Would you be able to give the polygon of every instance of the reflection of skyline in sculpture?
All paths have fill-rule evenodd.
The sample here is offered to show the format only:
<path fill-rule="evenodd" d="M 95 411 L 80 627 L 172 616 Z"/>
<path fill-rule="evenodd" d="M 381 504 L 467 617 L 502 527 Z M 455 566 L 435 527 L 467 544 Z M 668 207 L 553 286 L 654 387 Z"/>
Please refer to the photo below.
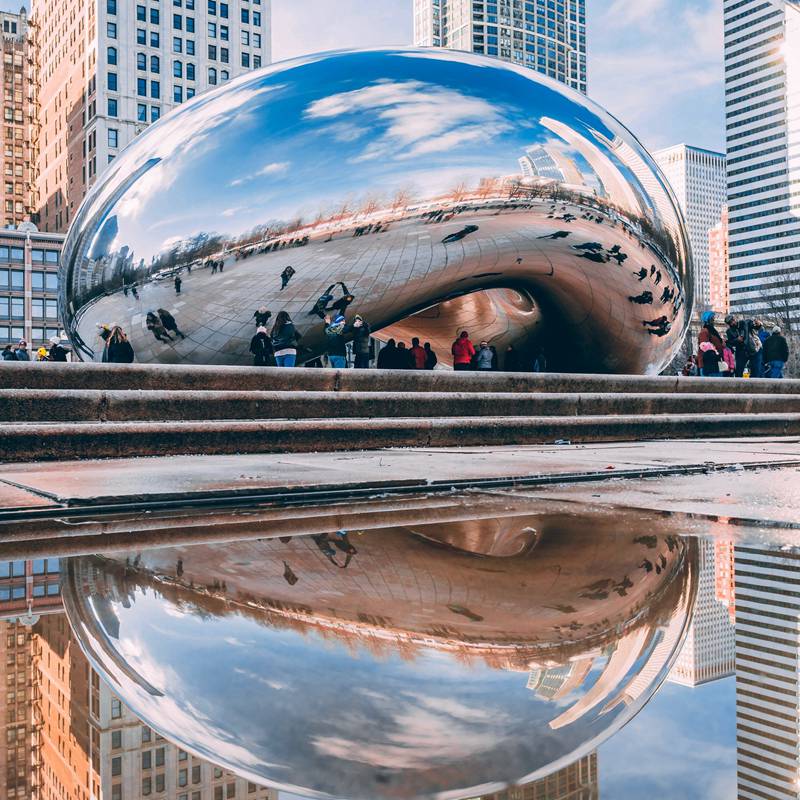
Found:
<path fill-rule="evenodd" d="M 784 551 L 737 545 L 735 551 L 736 620 L 735 625 L 736 661 L 736 705 L 738 797 L 744 800 L 761 800 L 765 797 L 800 798 L 798 779 L 800 772 L 800 734 L 798 680 L 800 669 L 800 559 L 794 548 Z"/>
<path fill-rule="evenodd" d="M 414 536 L 400 529 L 349 536 L 356 553 L 336 559 L 335 537 L 304 537 L 212 546 L 161 549 L 107 560 L 84 558 L 72 560 L 65 602 L 80 639 L 101 671 L 119 684 L 121 696 L 156 729 L 202 756 L 209 752 L 242 775 L 287 790 L 322 796 L 374 797 L 396 792 L 412 798 L 453 791 L 452 797 L 474 795 L 470 786 L 537 780 L 585 755 L 642 708 L 666 674 L 690 612 L 694 591 L 695 545 L 678 538 L 611 536 L 598 541 L 596 530 L 579 533 L 538 524 L 541 539 L 532 550 L 503 545 L 506 556 L 477 556 L 456 545 L 457 532 L 441 526 L 420 526 Z M 555 670 L 576 661 L 573 684 L 556 703 L 526 688 L 531 669 Z M 192 666 L 208 660 L 219 636 L 248 645 L 229 647 L 225 663 L 206 676 Z M 427 732 L 448 730 L 438 747 L 419 747 L 412 722 L 422 716 Z M 347 713 L 317 676 L 347 676 Z M 269 737 L 252 723 L 253 718 L 282 720 Z M 172 653 L 168 685 L 161 670 L 167 649 Z M 193 727 L 185 724 L 185 698 L 192 698 Z M 519 531 L 534 530 L 534 519 L 520 518 Z M 302 707 L 284 702 L 292 696 L 304 696 Z M 236 730 L 236 746 L 226 737 Z"/>
<path fill-rule="evenodd" d="M 327 285 L 342 280 L 356 297 L 348 312 L 363 314 L 377 332 L 427 310 L 437 309 L 434 348 L 446 358 L 460 318 L 452 303 L 473 293 L 518 292 L 542 322 L 532 326 L 530 312 L 517 313 L 515 303 L 486 303 L 471 332 L 476 340 L 489 332 L 498 349 L 510 343 L 527 350 L 544 343 L 554 367 L 600 371 L 657 372 L 679 343 L 687 323 L 686 279 L 690 266 L 682 220 L 652 160 L 628 131 L 584 97 L 544 80 L 530 71 L 462 53 L 401 50 L 312 56 L 268 69 L 178 110 L 149 130 L 117 159 L 78 214 L 65 247 L 62 304 L 72 336 L 86 344 L 85 357 L 99 358 L 95 325 L 114 321 L 128 331 L 139 361 L 240 364 L 249 361 L 252 306 L 288 311 L 303 334 L 303 360 L 319 354 L 325 345 L 321 324 L 308 313 Z M 143 320 L 148 309 L 163 307 L 173 312 L 188 337 L 175 344 L 154 341 Z M 646 307 L 629 300 L 643 290 L 633 272 L 656 263 L 665 280 Z M 642 322 L 664 314 L 671 326 L 656 336 Z M 279 275 L 288 262 L 297 270 L 289 286 L 281 290 Z M 226 260 L 226 271 L 213 279 L 206 260 Z M 238 152 L 234 175 L 220 156 L 232 147 Z M 185 287 L 177 301 L 170 282 L 181 271 Z M 138 296 L 123 293 L 125 280 L 137 282 Z M 116 231 L 112 242 L 102 232 L 113 217 Z M 270 131 L 267 146 L 255 131 Z"/>
<path fill-rule="evenodd" d="M 708 539 L 700 543 L 700 568 L 698 574 L 698 589 L 691 622 L 682 648 L 668 678 L 669 682 L 692 687 L 733 675 L 735 671 L 735 628 L 727 608 L 716 596 L 718 581 L 717 570 L 721 566 L 715 555 L 718 542 Z"/>

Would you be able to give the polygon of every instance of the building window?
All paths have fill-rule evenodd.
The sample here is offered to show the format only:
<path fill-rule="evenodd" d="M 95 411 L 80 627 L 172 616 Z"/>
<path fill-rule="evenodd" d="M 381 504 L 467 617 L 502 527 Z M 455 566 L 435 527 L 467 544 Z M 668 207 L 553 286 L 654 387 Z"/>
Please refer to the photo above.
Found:
<path fill-rule="evenodd" d="M 227 25 L 220 25 L 220 39 L 224 41 L 229 41 L 229 29 Z"/>
<path fill-rule="evenodd" d="M 179 770 L 178 777 L 178 786 L 182 787 L 187 786 L 188 782 L 188 770 L 184 768 L 184 769 Z"/>
<path fill-rule="evenodd" d="M 117 99 L 109 98 L 108 101 L 108 116 L 117 118 L 118 114 L 118 103 Z"/>
<path fill-rule="evenodd" d="M 136 19 L 139 21 L 146 21 L 146 7 L 142 5 L 136 5 Z"/>
<path fill-rule="evenodd" d="M 108 146 L 115 149 L 119 147 L 118 140 L 118 129 L 108 128 Z"/>
<path fill-rule="evenodd" d="M 146 29 L 137 29 L 137 44 L 142 45 L 146 45 Z"/>
<path fill-rule="evenodd" d="M 173 14 L 173 28 L 176 30 L 182 30 L 183 26 L 182 22 L 183 20 L 182 15 L 178 14 Z"/>
<path fill-rule="evenodd" d="M 107 47 L 107 63 L 110 65 L 117 65 L 117 49 L 114 47 Z"/>
<path fill-rule="evenodd" d="M 150 71 L 157 74 L 160 72 L 160 60 L 159 56 L 152 55 L 150 61 Z"/>
<path fill-rule="evenodd" d="M 191 87 L 187 87 L 186 90 L 186 95 L 187 101 L 195 96 L 195 89 Z"/>
<path fill-rule="evenodd" d="M 116 23 L 112 22 L 107 22 L 107 34 L 108 38 L 113 39 L 117 39 L 117 27 Z"/>
<path fill-rule="evenodd" d="M 187 32 L 195 32 L 195 21 L 193 17 L 186 17 L 186 28 Z"/>
<path fill-rule="evenodd" d="M 150 776 L 142 777 L 142 796 L 150 796 L 152 789 L 152 781 Z"/>
<path fill-rule="evenodd" d="M 183 49 L 183 43 L 181 37 L 173 37 L 173 52 L 178 53 L 182 53 Z"/>
<path fill-rule="evenodd" d="M 262 37 L 260 33 L 253 33 L 253 47 L 260 49 L 262 42 Z"/>
<path fill-rule="evenodd" d="M 217 85 L 217 70 L 214 68 L 208 68 L 208 81 L 209 85 Z"/>
<path fill-rule="evenodd" d="M 152 733 L 151 729 L 147 726 L 142 726 L 141 733 L 141 741 L 143 744 L 152 741 Z"/>
<path fill-rule="evenodd" d="M 141 753 L 141 761 L 143 770 L 147 770 L 152 768 L 152 751 L 146 750 Z"/>
<path fill-rule="evenodd" d="M 112 731 L 111 742 L 111 749 L 120 749 L 122 746 L 122 731 L 118 730 Z"/>
<path fill-rule="evenodd" d="M 208 5 L 207 3 L 208 11 L 208 15 L 217 15 L 217 4 L 216 0 L 208 0 Z"/>
<path fill-rule="evenodd" d="M 159 25 L 159 10 L 156 8 L 150 8 L 150 23 L 155 25 Z"/>
<path fill-rule="evenodd" d="M 118 91 L 118 78 L 117 73 L 109 72 L 107 75 L 108 90 L 113 91 Z"/>
<path fill-rule="evenodd" d="M 186 76 L 187 80 L 195 81 L 195 65 L 192 63 L 187 63 L 186 68 Z"/>
<path fill-rule="evenodd" d="M 261 16 L 260 12 L 258 12 L 254 11 L 252 16 L 253 18 L 253 25 L 258 26 L 260 27 L 261 23 Z"/>
<path fill-rule="evenodd" d="M 113 784 L 112 787 L 111 800 L 123 800 L 122 789 L 122 784 Z"/>
<path fill-rule="evenodd" d="M 160 47 L 160 40 L 159 33 L 151 31 L 150 36 L 150 46 L 156 48 Z"/>
<path fill-rule="evenodd" d="M 118 698 L 112 697 L 111 702 L 111 715 L 112 719 L 118 719 L 122 717 L 122 707 L 121 702 Z"/>
<path fill-rule="evenodd" d="M 107 9 L 107 13 L 111 15 L 117 15 L 117 0 L 107 0 L 106 5 Z"/>
<path fill-rule="evenodd" d="M 139 70 L 146 71 L 147 67 L 147 61 L 146 54 L 142 53 L 136 53 L 137 63 L 137 69 Z"/>
<path fill-rule="evenodd" d="M 179 78 L 183 78 L 183 65 L 181 61 L 175 60 L 173 63 L 173 76 Z"/>
<path fill-rule="evenodd" d="M 208 45 L 208 56 L 209 60 L 217 60 L 217 47 L 214 45 Z"/>
<path fill-rule="evenodd" d="M 250 43 L 250 36 L 249 31 L 245 30 L 241 30 L 241 44 L 248 46 Z"/>
<path fill-rule="evenodd" d="M 156 792 L 164 792 L 165 788 L 165 773 L 160 773 L 156 775 L 156 779 L 155 786 Z"/>
<path fill-rule="evenodd" d="M 183 91 L 181 86 L 174 86 L 173 91 L 173 102 L 178 103 L 183 103 Z"/>
<path fill-rule="evenodd" d="M 151 106 L 151 122 L 156 122 L 160 117 L 160 108 L 157 106 Z"/>
<path fill-rule="evenodd" d="M 223 18 L 228 18 L 229 14 L 227 9 L 229 8 L 227 3 L 219 3 L 219 16 Z"/>
<path fill-rule="evenodd" d="M 228 70 L 222 70 L 220 74 L 221 80 L 222 81 L 224 82 L 228 80 L 230 76 Z"/>
<path fill-rule="evenodd" d="M 120 776 L 122 772 L 122 760 L 121 756 L 118 756 L 111 759 L 111 771 L 112 777 Z"/>
<path fill-rule="evenodd" d="M 150 81 L 150 94 L 151 98 L 156 99 L 160 99 L 160 81 Z"/>
<path fill-rule="evenodd" d="M 201 765 L 192 765 L 192 783 L 196 784 L 201 782 Z"/>
<path fill-rule="evenodd" d="M 217 27 L 216 23 L 210 22 L 208 24 L 208 38 L 216 38 L 217 34 Z"/>
<path fill-rule="evenodd" d="M 137 78 L 137 95 L 143 97 L 147 97 L 147 82 L 146 78 Z"/>
<path fill-rule="evenodd" d="M 229 52 L 228 48 L 221 48 L 220 53 L 220 60 L 224 63 L 229 63 Z"/>
<path fill-rule="evenodd" d="M 187 55 L 195 55 L 195 40 L 186 39 L 186 51 Z"/>
<path fill-rule="evenodd" d="M 250 58 L 249 53 L 245 52 L 241 52 L 241 66 L 245 68 L 250 68 Z"/>
<path fill-rule="evenodd" d="M 261 56 L 259 55 L 254 55 L 253 58 L 253 66 L 256 70 L 257 69 L 261 67 Z"/>
<path fill-rule="evenodd" d="M 242 7 L 241 12 L 241 22 L 244 24 L 249 24 L 249 10 Z"/>
<path fill-rule="evenodd" d="M 185 0 L 185 6 L 187 10 L 194 10 L 195 8 L 195 0 Z"/>

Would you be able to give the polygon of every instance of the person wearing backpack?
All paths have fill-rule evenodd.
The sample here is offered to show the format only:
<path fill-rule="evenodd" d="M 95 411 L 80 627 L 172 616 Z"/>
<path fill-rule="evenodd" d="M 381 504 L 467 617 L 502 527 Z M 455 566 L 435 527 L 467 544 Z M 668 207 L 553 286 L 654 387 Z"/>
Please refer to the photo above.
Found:
<path fill-rule="evenodd" d="M 725 346 L 721 336 L 714 326 L 715 316 L 714 311 L 705 311 L 701 317 L 702 327 L 698 336 L 698 351 L 697 358 L 700 375 L 706 377 L 720 377 L 722 372 L 719 364 L 724 363 L 723 354 Z"/>
<path fill-rule="evenodd" d="M 251 340 L 249 351 L 253 354 L 254 360 L 254 366 L 271 366 L 273 358 L 273 347 L 265 327 L 260 326 Z"/>
<path fill-rule="evenodd" d="M 271 334 L 272 346 L 277 367 L 295 367 L 297 350 L 296 343 L 299 336 L 289 315 L 286 311 L 280 311 L 277 315 Z"/>

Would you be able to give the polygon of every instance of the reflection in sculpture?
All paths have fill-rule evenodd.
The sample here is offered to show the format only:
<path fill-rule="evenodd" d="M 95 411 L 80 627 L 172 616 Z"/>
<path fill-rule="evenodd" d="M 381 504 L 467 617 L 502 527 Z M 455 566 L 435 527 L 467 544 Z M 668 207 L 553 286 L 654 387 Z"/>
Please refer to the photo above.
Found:
<path fill-rule="evenodd" d="M 511 518 L 496 526 L 431 525 L 366 532 L 344 532 L 170 548 L 70 560 L 64 590 L 65 605 L 77 638 L 96 668 L 137 716 L 183 748 L 257 782 L 315 797 L 380 798 L 470 797 L 543 777 L 590 752 L 642 709 L 666 675 L 679 648 L 695 596 L 697 551 L 695 542 L 678 537 L 617 532 L 608 524 L 600 537 L 597 522 L 580 528 L 531 516 Z"/>
<path fill-rule="evenodd" d="M 62 253 L 61 301 L 65 326 L 82 360 L 101 360 L 100 326 L 117 324 L 128 334 L 140 363 L 247 364 L 256 310 L 287 311 L 301 334 L 301 362 L 325 352 L 324 312 L 361 314 L 378 336 L 428 339 L 445 361 L 457 331 L 468 328 L 474 340 L 488 339 L 502 352 L 510 344 L 523 353 L 545 348 L 551 369 L 656 373 L 668 362 L 684 337 L 692 307 L 691 266 L 684 223 L 664 178 L 637 139 L 615 119 L 581 95 L 530 70 L 463 53 L 404 49 L 311 56 L 255 72 L 177 109 L 137 139 L 105 172 L 77 213 Z M 186 337 L 157 337 L 146 321 L 165 309 Z"/>

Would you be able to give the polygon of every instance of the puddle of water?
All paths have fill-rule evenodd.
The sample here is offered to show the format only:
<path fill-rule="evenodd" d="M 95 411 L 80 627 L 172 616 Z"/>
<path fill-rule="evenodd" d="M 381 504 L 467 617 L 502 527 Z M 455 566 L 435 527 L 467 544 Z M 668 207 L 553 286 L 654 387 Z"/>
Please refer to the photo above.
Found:
<path fill-rule="evenodd" d="M 530 799 L 800 797 L 797 678 L 800 643 L 800 561 L 790 531 L 765 532 L 638 512 L 565 513 L 562 506 L 513 495 L 468 493 L 447 499 L 388 498 L 324 510 L 257 508 L 233 515 L 215 512 L 115 521 L 70 521 L 69 537 L 34 537 L 20 524 L 16 543 L 0 547 L 0 716 L 7 742 L 0 750 L 0 775 L 7 797 L 204 800 L 278 798 L 489 798 Z"/>

